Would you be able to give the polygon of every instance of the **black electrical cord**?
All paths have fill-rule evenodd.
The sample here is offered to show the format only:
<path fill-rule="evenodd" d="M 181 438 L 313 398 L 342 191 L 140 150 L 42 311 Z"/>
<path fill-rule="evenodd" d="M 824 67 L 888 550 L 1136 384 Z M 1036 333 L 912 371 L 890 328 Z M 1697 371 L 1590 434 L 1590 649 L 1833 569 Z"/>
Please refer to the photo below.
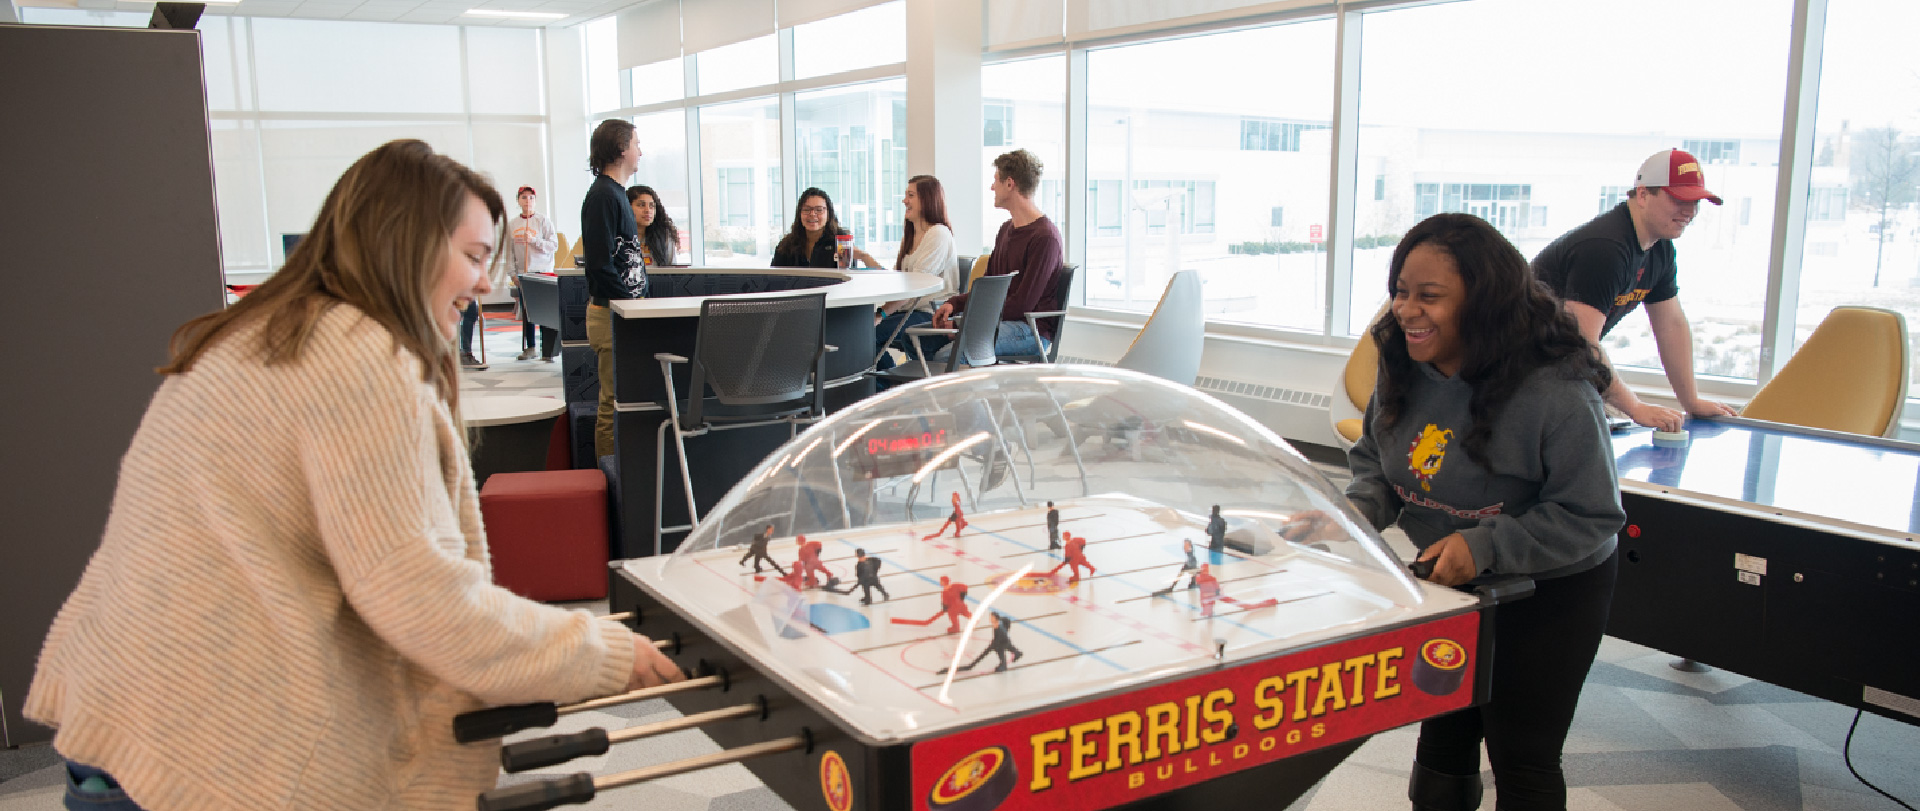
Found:
<path fill-rule="evenodd" d="M 1864 778 L 1851 762 L 1850 749 L 1853 736 L 1864 711 L 1857 709 L 1855 717 L 1850 725 L 1843 747 L 1843 759 L 1848 769 L 1860 782 L 1889 800 L 1910 811 L 1915 811 L 1914 807 L 1878 787 Z"/>

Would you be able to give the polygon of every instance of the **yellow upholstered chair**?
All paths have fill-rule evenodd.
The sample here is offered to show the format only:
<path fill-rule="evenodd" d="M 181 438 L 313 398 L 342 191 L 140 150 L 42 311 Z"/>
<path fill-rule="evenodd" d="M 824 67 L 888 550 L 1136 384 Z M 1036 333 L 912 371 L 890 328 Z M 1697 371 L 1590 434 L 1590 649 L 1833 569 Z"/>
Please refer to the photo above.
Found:
<path fill-rule="evenodd" d="M 1371 328 L 1386 311 L 1388 305 L 1383 305 L 1363 330 L 1337 381 L 1329 409 L 1330 422 L 1336 438 L 1343 448 L 1349 448 L 1358 441 L 1363 431 L 1364 410 L 1372 395 L 1377 375 L 1379 351 L 1371 335 Z"/>
<path fill-rule="evenodd" d="M 972 282 L 986 274 L 990 254 L 982 254 L 976 258 L 970 272 L 967 277 L 963 290 L 971 290 Z"/>
<path fill-rule="evenodd" d="M 1879 308 L 1846 306 L 1834 308 L 1777 374 L 1754 397 L 1742 412 L 1744 417 L 1864 435 L 1895 437 L 1908 386 L 1908 341 L 1904 318 L 1897 312 Z"/>

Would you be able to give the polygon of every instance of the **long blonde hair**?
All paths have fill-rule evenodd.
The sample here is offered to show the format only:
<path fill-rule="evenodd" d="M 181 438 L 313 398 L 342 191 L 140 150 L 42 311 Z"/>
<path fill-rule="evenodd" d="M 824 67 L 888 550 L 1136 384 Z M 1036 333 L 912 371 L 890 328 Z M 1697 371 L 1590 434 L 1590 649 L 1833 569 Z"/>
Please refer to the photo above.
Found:
<path fill-rule="evenodd" d="M 267 365 L 297 363 L 322 316 L 339 304 L 351 305 L 385 328 L 397 343 L 421 359 L 424 377 L 457 414 L 459 385 L 453 345 L 441 332 L 434 312 L 449 303 L 430 300 L 448 256 L 450 234 L 462 219 L 469 194 L 479 198 L 487 207 L 497 229 L 504 229 L 505 205 L 488 180 L 418 140 L 391 140 L 353 163 L 330 191 L 311 230 L 273 276 L 228 309 L 195 318 L 178 328 L 170 340 L 171 362 L 157 370 L 164 375 L 186 373 L 209 347 L 241 325 L 263 320 L 259 346 Z M 495 244 L 506 244 L 500 232 Z"/>

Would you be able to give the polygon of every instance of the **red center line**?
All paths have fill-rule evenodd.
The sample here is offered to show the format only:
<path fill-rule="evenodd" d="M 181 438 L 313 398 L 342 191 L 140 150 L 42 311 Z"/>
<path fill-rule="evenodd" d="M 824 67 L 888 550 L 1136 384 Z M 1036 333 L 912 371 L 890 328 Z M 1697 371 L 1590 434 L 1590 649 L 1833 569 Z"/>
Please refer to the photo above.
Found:
<path fill-rule="evenodd" d="M 839 648 L 850 656 L 865 663 L 871 668 L 935 704 L 952 712 L 957 715 L 961 712 L 958 706 L 944 703 L 890 671 L 868 660 L 827 634 L 820 633 L 820 639 Z M 753 592 L 725 575 L 715 570 L 704 560 L 695 559 L 700 566 L 721 579 L 729 582 L 747 594 L 750 600 Z"/>
<path fill-rule="evenodd" d="M 1060 594 L 1067 601 L 1105 619 L 1129 627 L 1190 652 L 1207 653 L 1206 648 L 1176 636 L 1160 631 L 1134 619 L 1075 595 Z M 930 545 L 949 552 L 964 560 L 998 573 L 1009 571 L 1006 567 L 975 556 L 942 542 L 932 541 Z"/>

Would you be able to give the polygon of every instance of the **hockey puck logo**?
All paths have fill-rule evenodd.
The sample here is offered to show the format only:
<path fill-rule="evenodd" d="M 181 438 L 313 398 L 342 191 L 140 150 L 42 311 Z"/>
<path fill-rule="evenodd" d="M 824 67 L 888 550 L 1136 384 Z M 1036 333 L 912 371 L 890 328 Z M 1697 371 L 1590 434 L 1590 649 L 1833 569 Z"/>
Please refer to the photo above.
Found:
<path fill-rule="evenodd" d="M 1015 787 L 1017 776 L 1008 748 L 996 746 L 979 750 L 963 758 L 946 771 L 935 784 L 929 798 L 929 806 L 936 811 L 991 811 L 1010 795 Z"/>
<path fill-rule="evenodd" d="M 1008 589 L 1008 593 L 1019 595 L 1045 595 L 1058 593 L 1065 590 L 1065 578 L 1044 573 L 1030 573 L 1018 579 Z M 996 585 L 1008 575 L 995 575 L 987 581 L 989 585 Z"/>
<path fill-rule="evenodd" d="M 849 772 L 843 759 L 836 751 L 828 750 L 822 758 L 820 765 L 820 777 L 823 794 L 830 811 L 850 811 L 853 803 L 853 796 Z"/>
<path fill-rule="evenodd" d="M 1416 687 L 1430 695 L 1443 696 L 1451 694 L 1461 685 L 1469 658 L 1465 648 L 1451 639 L 1437 638 L 1428 641 L 1421 646 L 1413 669 L 1412 680 Z"/>

